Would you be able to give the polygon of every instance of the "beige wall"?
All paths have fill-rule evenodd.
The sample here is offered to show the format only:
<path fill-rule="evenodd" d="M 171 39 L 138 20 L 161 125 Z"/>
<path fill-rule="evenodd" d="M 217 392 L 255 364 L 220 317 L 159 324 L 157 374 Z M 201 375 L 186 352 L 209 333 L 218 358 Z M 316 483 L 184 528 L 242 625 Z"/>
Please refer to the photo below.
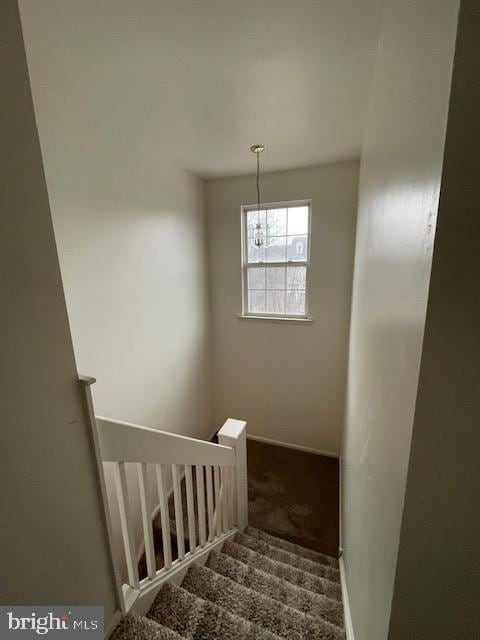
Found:
<path fill-rule="evenodd" d="M 311 324 L 238 319 L 241 309 L 241 269 L 240 206 L 256 201 L 254 176 L 246 176 L 207 181 L 206 189 L 210 250 L 210 268 L 213 312 L 215 425 L 219 427 L 227 416 L 247 419 L 249 433 L 280 441 L 334 453 L 339 452 L 344 406 L 348 333 L 357 193 L 358 161 L 345 162 L 299 170 L 265 173 L 261 180 L 262 200 L 268 202 L 312 198 L 310 312 L 315 322 Z"/>
<path fill-rule="evenodd" d="M 389 638 L 395 640 L 407 638 L 471 640 L 478 635 L 480 627 L 480 584 L 479 580 L 480 502 L 480 384 L 479 365 L 480 343 L 480 300 L 479 296 L 480 262 L 478 239 L 480 233 L 478 168 L 480 164 L 480 89 L 478 78 L 480 63 L 480 8 L 476 0 L 463 0 L 460 12 L 435 246 L 416 409 Z"/>
<path fill-rule="evenodd" d="M 105 606 L 105 620 L 108 625 L 115 608 L 115 598 L 89 435 L 78 382 L 57 256 L 16 2 L 10 0 L 0 3 L 0 67 L 2 106 L 0 110 L 1 168 L 2 184 L 9 187 L 0 189 L 1 229 L 0 233 L 1 351 L 0 387 L 1 428 L 0 502 L 2 512 L 1 533 L 1 599 L 3 604 L 96 604 Z"/>
<path fill-rule="evenodd" d="M 429 0 L 423 2 L 386 0 L 362 158 L 352 310 L 346 426 L 343 447 L 343 541 L 347 583 L 356 640 L 383 640 L 387 637 L 418 378 L 438 202 L 458 2 Z"/>

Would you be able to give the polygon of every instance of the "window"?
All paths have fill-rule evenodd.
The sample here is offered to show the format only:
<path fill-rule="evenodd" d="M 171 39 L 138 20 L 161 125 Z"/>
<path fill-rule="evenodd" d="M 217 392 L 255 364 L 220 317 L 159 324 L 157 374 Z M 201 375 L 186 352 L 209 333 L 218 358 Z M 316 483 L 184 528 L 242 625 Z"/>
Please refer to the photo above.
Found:
<path fill-rule="evenodd" d="M 265 205 L 259 212 L 256 206 L 242 207 L 243 281 L 243 315 L 288 318 L 306 318 L 308 313 L 308 282 L 310 217 L 311 203 L 303 201 L 292 203 L 281 203 Z"/>

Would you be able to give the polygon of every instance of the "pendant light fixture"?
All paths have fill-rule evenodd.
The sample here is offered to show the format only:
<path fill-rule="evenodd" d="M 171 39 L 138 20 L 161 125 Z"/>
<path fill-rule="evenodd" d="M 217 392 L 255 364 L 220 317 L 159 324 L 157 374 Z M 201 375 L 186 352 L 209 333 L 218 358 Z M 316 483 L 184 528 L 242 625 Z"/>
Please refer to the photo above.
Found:
<path fill-rule="evenodd" d="M 264 243 L 264 239 L 260 222 L 260 218 L 259 214 L 260 210 L 260 153 L 264 151 L 265 147 L 261 144 L 255 144 L 250 148 L 253 153 L 256 154 L 256 162 L 257 166 L 256 171 L 256 179 L 257 201 L 257 208 L 258 220 L 254 230 L 254 243 L 256 247 L 261 247 Z"/>

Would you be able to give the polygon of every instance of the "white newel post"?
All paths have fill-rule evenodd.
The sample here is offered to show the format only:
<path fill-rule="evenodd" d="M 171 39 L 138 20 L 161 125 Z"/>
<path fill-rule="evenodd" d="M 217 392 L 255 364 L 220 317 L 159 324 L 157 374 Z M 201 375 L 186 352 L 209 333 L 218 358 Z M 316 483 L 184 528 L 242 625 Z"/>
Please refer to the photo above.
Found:
<path fill-rule="evenodd" d="M 236 525 L 241 532 L 248 526 L 248 491 L 247 468 L 246 425 L 248 424 L 244 421 L 228 418 L 218 433 L 218 440 L 219 444 L 234 448 L 236 461 L 235 467 L 237 508 L 237 520 Z"/>

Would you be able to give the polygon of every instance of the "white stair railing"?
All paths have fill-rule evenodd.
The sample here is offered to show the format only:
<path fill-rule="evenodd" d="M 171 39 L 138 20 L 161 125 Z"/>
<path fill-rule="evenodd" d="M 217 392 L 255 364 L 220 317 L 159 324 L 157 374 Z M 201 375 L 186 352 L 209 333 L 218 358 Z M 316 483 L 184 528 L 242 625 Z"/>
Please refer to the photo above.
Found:
<path fill-rule="evenodd" d="M 246 422 L 229 418 L 218 433 L 219 444 L 212 443 L 128 423 L 91 416 L 97 436 L 97 454 L 102 462 L 108 462 L 113 466 L 117 500 L 127 573 L 126 584 L 122 585 L 123 600 L 121 609 L 128 611 L 138 597 L 156 591 L 163 583 L 173 579 L 193 562 L 205 559 L 209 552 L 246 527 L 248 523 L 247 467 L 246 452 Z M 132 477 L 136 478 L 140 505 L 142 534 L 141 546 L 145 549 L 147 577 L 140 580 L 138 569 L 138 541 L 133 537 L 138 524 L 134 520 L 131 491 Z M 152 513 L 159 513 L 161 524 L 163 566 L 157 566 L 152 519 Z M 169 501 L 173 493 L 174 519 L 170 516 Z M 92 407 L 89 384 L 85 388 L 88 404 Z M 176 544 L 172 546 L 172 533 Z"/>

